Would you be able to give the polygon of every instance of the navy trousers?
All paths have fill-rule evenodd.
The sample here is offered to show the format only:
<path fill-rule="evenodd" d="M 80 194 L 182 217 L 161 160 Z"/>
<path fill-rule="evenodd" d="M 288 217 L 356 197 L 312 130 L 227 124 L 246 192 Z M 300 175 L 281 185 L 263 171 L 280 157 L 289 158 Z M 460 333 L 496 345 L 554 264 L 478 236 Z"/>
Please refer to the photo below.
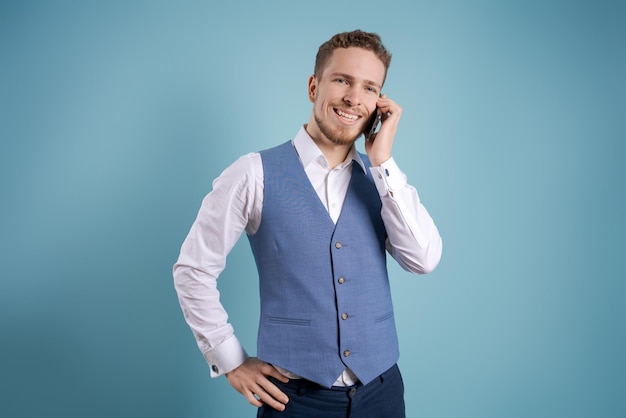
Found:
<path fill-rule="evenodd" d="M 301 379 L 293 379 L 285 384 L 272 378 L 271 379 L 289 398 L 285 411 L 280 412 L 266 406 L 258 409 L 257 418 L 270 418 L 274 417 L 289 418 L 405 418 L 404 387 L 400 371 L 397 364 L 373 381 L 365 385 L 359 384 L 349 387 L 338 387 L 326 388 L 312 382 Z"/>

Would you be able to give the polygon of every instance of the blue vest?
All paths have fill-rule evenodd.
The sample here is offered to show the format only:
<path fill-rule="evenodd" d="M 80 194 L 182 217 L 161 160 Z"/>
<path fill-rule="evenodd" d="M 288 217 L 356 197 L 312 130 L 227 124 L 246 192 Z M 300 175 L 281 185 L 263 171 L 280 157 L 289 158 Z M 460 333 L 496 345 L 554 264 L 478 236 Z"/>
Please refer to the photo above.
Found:
<path fill-rule="evenodd" d="M 380 213 L 381 202 L 372 178 L 353 161 L 351 179 L 340 217 L 335 225 L 311 184 L 290 141 L 261 153 L 264 175 L 264 200 L 260 228 L 249 238 L 259 273 L 261 305 L 257 350 L 257 357 L 329 388 L 346 367 L 350 368 L 363 384 L 367 384 L 395 364 L 399 356 L 398 344 L 386 264 L 385 240 L 386 233 Z M 369 163 L 365 155 L 360 155 L 367 167 Z"/>

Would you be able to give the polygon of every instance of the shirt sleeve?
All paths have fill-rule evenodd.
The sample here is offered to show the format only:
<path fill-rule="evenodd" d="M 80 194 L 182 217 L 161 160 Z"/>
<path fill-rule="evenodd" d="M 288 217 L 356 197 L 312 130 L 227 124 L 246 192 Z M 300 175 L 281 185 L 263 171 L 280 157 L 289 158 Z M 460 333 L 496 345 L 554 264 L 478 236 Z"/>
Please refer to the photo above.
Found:
<path fill-rule="evenodd" d="M 423 274 L 433 271 L 440 261 L 442 250 L 442 240 L 438 230 L 431 216 L 421 202 L 416 189 L 407 183 L 406 175 L 402 172 L 393 159 L 393 157 L 379 166 L 370 168 L 373 177 L 382 202 L 382 216 L 388 236 L 387 243 L 387 250 L 403 269 L 414 273 Z"/>
<path fill-rule="evenodd" d="M 220 301 L 217 286 L 217 279 L 225 267 L 227 256 L 245 230 L 250 232 L 257 227 L 256 223 L 259 217 L 259 205 L 257 201 L 263 194 L 258 192 L 258 187 L 262 187 L 262 180 L 258 182 L 258 176 L 263 173 L 259 154 L 248 154 L 241 157 L 225 170 L 213 183 L 212 191 L 204 198 L 196 218 L 182 245 L 178 259 L 173 267 L 173 274 L 175 287 L 184 317 L 192 331 L 199 348 L 210 367 L 212 378 L 229 372 L 245 361 L 248 355 L 235 335 L 232 325 L 228 321 L 228 316 Z"/>

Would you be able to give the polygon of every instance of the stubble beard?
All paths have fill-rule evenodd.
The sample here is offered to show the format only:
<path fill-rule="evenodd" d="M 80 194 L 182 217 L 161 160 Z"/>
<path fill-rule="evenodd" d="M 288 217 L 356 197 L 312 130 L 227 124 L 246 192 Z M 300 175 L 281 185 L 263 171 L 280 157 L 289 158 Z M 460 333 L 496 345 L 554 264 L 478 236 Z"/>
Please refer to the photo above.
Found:
<path fill-rule="evenodd" d="M 322 120 L 318 117 L 317 112 L 314 112 L 314 118 L 319 129 L 322 134 L 331 142 L 337 145 L 351 145 L 358 139 L 361 134 L 359 133 L 355 135 L 350 132 L 347 128 L 338 128 L 334 129 L 325 124 Z"/>

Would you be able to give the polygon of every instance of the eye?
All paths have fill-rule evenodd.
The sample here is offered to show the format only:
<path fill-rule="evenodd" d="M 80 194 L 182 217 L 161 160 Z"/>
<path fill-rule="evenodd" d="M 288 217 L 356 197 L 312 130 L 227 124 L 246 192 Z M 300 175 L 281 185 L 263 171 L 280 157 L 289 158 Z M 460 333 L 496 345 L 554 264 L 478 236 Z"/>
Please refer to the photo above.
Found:
<path fill-rule="evenodd" d="M 368 93 L 378 94 L 378 90 L 375 87 L 369 86 L 365 88 Z"/>
<path fill-rule="evenodd" d="M 342 84 L 347 84 L 347 80 L 343 78 L 337 78 L 336 77 L 335 82 Z"/>

